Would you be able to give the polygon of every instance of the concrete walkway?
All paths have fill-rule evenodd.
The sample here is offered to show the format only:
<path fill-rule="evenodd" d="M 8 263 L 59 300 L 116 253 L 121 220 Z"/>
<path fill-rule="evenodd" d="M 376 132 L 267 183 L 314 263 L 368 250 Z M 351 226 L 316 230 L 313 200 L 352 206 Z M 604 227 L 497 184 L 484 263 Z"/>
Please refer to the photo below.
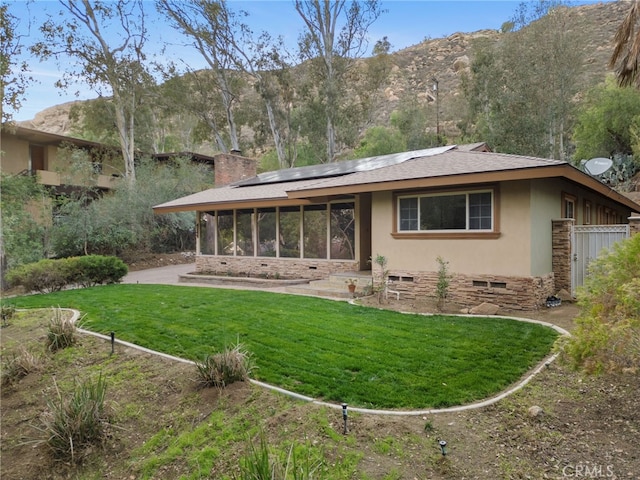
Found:
<path fill-rule="evenodd" d="M 263 287 L 255 287 L 245 284 L 240 285 L 236 284 L 220 284 L 189 282 L 180 282 L 180 275 L 184 275 L 195 271 L 195 263 L 189 263 L 187 264 L 182 264 L 166 266 L 142 270 L 130 272 L 124 277 L 121 283 L 128 284 L 152 284 L 188 286 L 246 290 L 262 290 L 277 293 L 288 293 L 285 286 L 265 288 Z"/>
<path fill-rule="evenodd" d="M 176 285 L 180 284 L 179 280 L 179 276 L 185 274 L 190 273 L 195 271 L 195 263 L 188 263 L 154 268 L 130 272 L 125 276 L 121 283 L 132 284 L 157 284 Z"/>

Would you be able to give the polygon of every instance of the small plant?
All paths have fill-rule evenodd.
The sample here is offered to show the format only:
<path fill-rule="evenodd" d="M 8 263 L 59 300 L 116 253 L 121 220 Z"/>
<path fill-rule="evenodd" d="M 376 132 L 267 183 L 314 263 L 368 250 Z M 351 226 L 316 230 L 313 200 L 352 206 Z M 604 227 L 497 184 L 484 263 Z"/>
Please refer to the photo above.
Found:
<path fill-rule="evenodd" d="M 205 387 L 216 387 L 223 388 L 228 385 L 237 381 L 247 381 L 253 368 L 251 354 L 238 342 L 233 348 L 227 349 L 222 352 L 206 356 L 203 362 L 195 362 L 197 373 L 197 380 L 200 386 Z"/>
<path fill-rule="evenodd" d="M 436 284 L 436 288 L 437 308 L 441 311 L 444 309 L 445 303 L 448 296 L 448 292 L 450 284 L 452 277 L 449 273 L 449 262 L 444 260 L 440 255 L 436 259 L 439 265 L 438 272 L 438 279 Z"/>
<path fill-rule="evenodd" d="M 372 291 L 377 294 L 378 302 L 381 303 L 388 285 L 389 270 L 387 270 L 388 258 L 382 255 L 377 254 L 373 262 L 380 267 L 380 271 L 379 282 L 376 284 L 374 275 L 374 282 L 372 285 Z"/>
<path fill-rule="evenodd" d="M 75 344 L 77 331 L 76 326 L 72 320 L 59 308 L 52 308 L 52 315 L 49 322 L 47 334 L 46 345 L 49 351 L 54 352 L 71 346 Z"/>
<path fill-rule="evenodd" d="M 427 420 L 425 423 L 424 427 L 424 431 L 427 433 L 433 432 L 434 431 L 434 427 L 432 422 L 431 420 Z"/>
<path fill-rule="evenodd" d="M 2 366 L 1 383 L 4 386 L 12 385 L 32 372 L 36 371 L 40 368 L 41 362 L 39 358 L 29 351 L 22 345 L 19 349 L 18 354 L 15 354 Z"/>
<path fill-rule="evenodd" d="M 345 280 L 345 283 L 349 286 L 354 286 L 358 283 L 358 279 L 357 278 L 351 279 L 353 278 L 348 278 L 350 279 Z"/>
<path fill-rule="evenodd" d="M 72 463 L 78 462 L 78 454 L 84 449 L 101 441 L 104 435 L 104 426 L 106 422 L 105 405 L 106 383 L 101 374 L 96 381 L 89 380 L 76 385 L 70 396 L 60 394 L 57 383 L 54 382 L 57 395 L 55 399 L 47 401 L 48 409 L 42 418 L 43 424 L 42 429 L 48 436 L 47 443 L 55 458 Z"/>
<path fill-rule="evenodd" d="M 240 477 L 233 477 L 237 480 L 311 480 L 316 478 L 316 472 L 322 465 L 322 457 L 318 452 L 314 452 L 310 445 L 300 446 L 291 445 L 287 450 L 272 448 L 268 445 L 264 432 L 260 432 L 259 446 L 250 440 L 247 454 L 240 461 Z"/>

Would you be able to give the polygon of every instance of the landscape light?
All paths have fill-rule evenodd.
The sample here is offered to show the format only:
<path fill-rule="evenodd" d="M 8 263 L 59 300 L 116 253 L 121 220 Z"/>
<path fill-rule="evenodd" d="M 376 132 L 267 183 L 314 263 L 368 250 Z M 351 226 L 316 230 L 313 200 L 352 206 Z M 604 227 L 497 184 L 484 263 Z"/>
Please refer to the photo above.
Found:
<path fill-rule="evenodd" d="M 342 411 L 344 425 L 343 432 L 345 434 L 349 433 L 348 432 L 347 421 L 348 417 L 348 413 L 347 409 L 348 405 L 347 403 L 343 403 L 342 406 Z"/>
<path fill-rule="evenodd" d="M 440 449 L 441 447 L 442 455 L 445 456 L 446 456 L 447 452 L 446 450 L 447 442 L 443 440 L 440 440 L 439 443 Z"/>

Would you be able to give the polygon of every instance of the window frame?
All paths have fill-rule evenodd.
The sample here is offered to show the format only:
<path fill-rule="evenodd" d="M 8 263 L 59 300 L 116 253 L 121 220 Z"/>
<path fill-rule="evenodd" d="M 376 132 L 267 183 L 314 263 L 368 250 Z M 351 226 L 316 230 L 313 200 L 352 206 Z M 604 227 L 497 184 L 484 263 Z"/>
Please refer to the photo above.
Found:
<path fill-rule="evenodd" d="M 591 225 L 592 223 L 592 217 L 593 211 L 592 204 L 590 200 L 585 199 L 584 201 L 583 208 L 583 225 Z"/>
<path fill-rule="evenodd" d="M 500 213 L 499 209 L 500 198 L 498 185 L 483 185 L 469 188 L 408 191 L 402 192 L 393 192 L 393 226 L 391 236 L 398 239 L 419 239 L 423 238 L 440 239 L 495 239 L 500 237 Z M 482 193 L 491 193 L 492 201 L 492 229 L 477 229 L 425 230 L 400 230 L 400 200 L 404 198 L 417 198 L 420 204 L 420 198 L 427 197 L 464 194 L 466 198 L 466 226 L 469 226 L 469 207 L 468 198 L 469 194 Z M 418 215 L 418 222 L 421 220 Z"/>
<path fill-rule="evenodd" d="M 562 195 L 561 214 L 561 218 L 566 219 L 570 219 L 577 220 L 577 202 L 578 200 L 576 196 L 565 192 L 564 191 Z M 572 205 L 572 216 L 568 216 L 568 205 Z"/>

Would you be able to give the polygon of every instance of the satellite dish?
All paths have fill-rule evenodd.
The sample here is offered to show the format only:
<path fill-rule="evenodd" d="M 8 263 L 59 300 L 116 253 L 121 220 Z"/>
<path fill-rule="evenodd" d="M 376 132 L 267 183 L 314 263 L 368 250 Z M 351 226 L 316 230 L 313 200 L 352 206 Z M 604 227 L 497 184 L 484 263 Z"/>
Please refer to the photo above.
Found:
<path fill-rule="evenodd" d="M 584 165 L 584 167 L 587 173 L 593 176 L 598 176 L 603 174 L 611 168 L 613 164 L 612 159 L 599 157 L 588 160 Z"/>

